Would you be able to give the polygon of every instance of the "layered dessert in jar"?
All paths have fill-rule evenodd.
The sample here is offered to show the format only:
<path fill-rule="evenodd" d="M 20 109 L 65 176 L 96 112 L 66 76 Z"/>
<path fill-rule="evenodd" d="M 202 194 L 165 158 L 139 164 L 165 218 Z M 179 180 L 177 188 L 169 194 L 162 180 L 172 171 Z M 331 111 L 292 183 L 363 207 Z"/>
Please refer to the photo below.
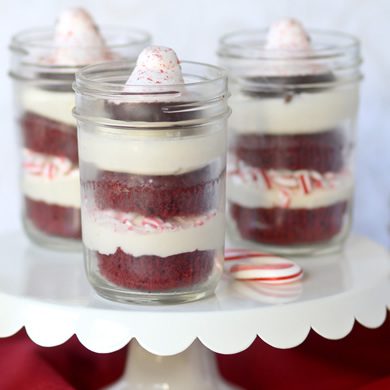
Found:
<path fill-rule="evenodd" d="M 206 65 L 179 61 L 173 49 L 159 46 L 150 46 L 141 53 L 135 65 L 122 61 L 88 67 L 77 74 L 76 83 L 77 104 L 75 114 L 78 120 L 80 168 L 82 197 L 82 226 L 88 278 L 99 294 L 112 300 L 145 302 L 172 302 L 194 300 L 213 293 L 222 271 L 224 236 L 226 141 L 226 119 L 228 113 L 225 72 L 219 68 Z"/>
<path fill-rule="evenodd" d="M 76 122 L 72 114 L 74 103 L 74 93 L 72 89 L 74 74 L 80 67 L 92 63 L 112 60 L 116 58 L 134 58 L 149 41 L 149 35 L 140 32 L 117 29 L 99 30 L 92 18 L 85 10 L 78 8 L 70 8 L 61 13 L 53 29 L 43 29 L 26 31 L 16 35 L 11 42 L 13 61 L 11 76 L 14 80 L 17 109 L 17 119 L 21 134 L 22 162 L 22 177 L 21 187 L 24 199 L 24 224 L 29 237 L 36 242 L 45 246 L 61 249 L 70 249 L 79 247 L 81 238 L 80 204 L 80 195 Z"/>
<path fill-rule="evenodd" d="M 301 23 L 291 18 L 274 23 L 267 31 L 249 31 L 231 34 L 222 39 L 219 53 L 221 61 L 228 69 L 232 80 L 231 117 L 230 123 L 231 135 L 228 175 L 228 193 L 230 229 L 233 239 L 245 240 L 277 252 L 290 253 L 307 253 L 338 248 L 346 236 L 350 225 L 353 190 L 353 172 L 354 124 L 358 108 L 359 56 L 359 45 L 355 39 L 347 35 L 324 32 L 306 32 Z"/>

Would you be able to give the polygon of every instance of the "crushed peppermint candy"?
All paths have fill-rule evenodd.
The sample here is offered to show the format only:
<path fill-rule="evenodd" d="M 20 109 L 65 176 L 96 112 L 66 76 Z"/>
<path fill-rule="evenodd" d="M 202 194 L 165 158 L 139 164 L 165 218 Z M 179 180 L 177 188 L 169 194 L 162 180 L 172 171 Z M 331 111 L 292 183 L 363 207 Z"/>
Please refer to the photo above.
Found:
<path fill-rule="evenodd" d="M 23 149 L 23 159 L 22 166 L 25 173 L 35 176 L 41 176 L 46 178 L 52 180 L 56 178 L 70 175 L 77 174 L 78 170 L 73 164 L 70 160 L 64 157 L 43 155 L 44 154 L 36 153 L 27 149 Z"/>
<path fill-rule="evenodd" d="M 330 172 L 322 174 L 316 171 L 306 170 L 290 171 L 266 170 L 250 166 L 241 161 L 236 159 L 232 156 L 229 160 L 229 164 L 227 174 L 231 179 L 240 183 L 250 184 L 259 188 L 276 191 L 278 200 L 277 205 L 281 207 L 287 208 L 291 206 L 292 197 L 296 194 L 310 195 L 317 190 L 337 189 L 342 183 L 344 178 L 350 174 L 346 171 L 336 173 Z"/>
<path fill-rule="evenodd" d="M 105 210 L 98 210 L 98 214 L 92 211 L 93 214 L 98 215 L 99 220 L 104 223 L 115 224 L 117 228 L 121 230 L 123 229 L 140 234 L 158 233 L 165 232 L 171 232 L 202 226 L 217 215 L 217 211 L 216 210 L 200 215 L 188 217 L 184 217 L 176 216 L 167 220 L 164 220 L 158 217 L 146 217 L 136 213 L 130 212 L 123 212 L 110 209 Z"/>

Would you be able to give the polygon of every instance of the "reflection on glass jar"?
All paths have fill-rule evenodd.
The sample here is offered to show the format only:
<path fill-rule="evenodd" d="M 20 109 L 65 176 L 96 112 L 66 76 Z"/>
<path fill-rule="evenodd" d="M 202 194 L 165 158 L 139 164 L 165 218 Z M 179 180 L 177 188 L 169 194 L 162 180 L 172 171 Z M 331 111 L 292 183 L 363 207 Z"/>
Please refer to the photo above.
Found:
<path fill-rule="evenodd" d="M 228 192 L 230 231 L 234 240 L 243 240 L 279 253 L 310 253 L 339 248 L 347 236 L 351 221 L 351 207 L 354 183 L 353 176 L 353 156 L 355 137 L 355 120 L 358 108 L 359 68 L 360 61 L 359 44 L 355 38 L 339 33 L 310 31 L 308 36 L 298 21 L 289 20 L 276 23 L 269 31 L 249 31 L 230 34 L 221 39 L 219 52 L 220 62 L 229 70 L 231 81 L 231 99 L 232 115 L 230 123 L 231 139 L 228 174 Z M 286 37 L 291 33 L 294 38 L 289 41 Z"/>

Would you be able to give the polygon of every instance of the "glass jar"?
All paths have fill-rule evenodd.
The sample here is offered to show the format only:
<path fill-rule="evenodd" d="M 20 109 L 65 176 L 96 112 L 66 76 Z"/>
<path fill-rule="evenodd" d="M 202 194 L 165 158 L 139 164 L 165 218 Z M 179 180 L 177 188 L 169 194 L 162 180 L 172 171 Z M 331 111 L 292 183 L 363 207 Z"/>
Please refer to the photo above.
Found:
<path fill-rule="evenodd" d="M 223 270 L 226 150 L 226 131 L 229 109 L 227 105 L 227 77 L 224 71 L 214 66 L 188 62 L 181 62 L 185 83 L 180 85 L 124 86 L 135 65 L 118 61 L 110 63 L 86 67 L 75 76 L 76 105 L 75 113 L 78 123 L 81 186 L 82 231 L 87 272 L 90 282 L 100 295 L 113 300 L 149 303 L 156 302 L 180 302 L 198 299 L 213 293 Z"/>
<path fill-rule="evenodd" d="M 20 133 L 21 151 L 21 190 L 23 197 L 23 223 L 27 234 L 35 243 L 50 248 L 66 250 L 81 249 L 80 199 L 76 122 L 72 115 L 72 109 L 74 105 L 74 94 L 72 87 L 75 72 L 85 65 L 75 66 L 53 64 L 48 61 L 56 50 L 69 50 L 63 54 L 71 53 L 69 48 L 54 46 L 54 29 L 35 29 L 22 32 L 14 36 L 11 42 L 12 61 L 10 75 L 14 81 L 17 126 Z M 150 40 L 149 35 L 140 31 L 117 28 L 101 29 L 107 45 L 108 57 L 134 59 Z"/>
<path fill-rule="evenodd" d="M 345 34 L 329 32 L 309 31 L 312 48 L 311 52 L 299 51 L 267 50 L 265 46 L 267 30 L 238 32 L 227 35 L 221 39 L 218 53 L 221 65 L 228 69 L 232 96 L 230 102 L 232 113 L 229 125 L 231 136 L 227 181 L 227 193 L 229 208 L 229 233 L 232 240 L 240 243 L 283 254 L 310 254 L 339 249 L 347 236 L 350 228 L 354 182 L 353 175 L 353 157 L 355 138 L 355 121 L 358 108 L 359 82 L 361 78 L 359 67 L 361 62 L 359 42 L 355 38 Z"/>

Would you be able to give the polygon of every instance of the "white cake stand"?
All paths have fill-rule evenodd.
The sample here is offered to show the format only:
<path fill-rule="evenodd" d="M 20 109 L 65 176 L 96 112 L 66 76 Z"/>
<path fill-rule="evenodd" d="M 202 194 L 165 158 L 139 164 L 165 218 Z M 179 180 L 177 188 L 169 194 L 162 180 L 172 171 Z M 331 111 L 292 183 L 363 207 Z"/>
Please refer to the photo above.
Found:
<path fill-rule="evenodd" d="M 219 378 L 211 351 L 227 354 L 236 353 L 248 348 L 257 336 L 276 348 L 291 348 L 303 342 L 311 329 L 329 339 L 340 339 L 350 333 L 355 320 L 369 328 L 379 327 L 386 318 L 386 307 L 390 304 L 389 255 L 384 248 L 362 237 L 351 237 L 343 253 L 314 259 L 297 259 L 306 272 L 302 282 L 278 287 L 269 287 L 256 283 L 233 282 L 226 276 L 219 286 L 215 296 L 198 302 L 167 306 L 147 306 L 118 304 L 99 298 L 89 286 L 85 278 L 81 254 L 58 253 L 39 249 L 28 242 L 21 233 L 11 233 L 0 236 L 1 253 L 0 262 L 0 337 L 7 337 L 17 333 L 24 325 L 30 338 L 41 346 L 55 346 L 63 343 L 75 334 L 83 345 L 94 352 L 103 353 L 115 351 L 125 346 L 132 340 L 126 371 L 121 381 L 110 388 L 117 389 L 148 388 L 190 389 L 232 389 Z"/>

